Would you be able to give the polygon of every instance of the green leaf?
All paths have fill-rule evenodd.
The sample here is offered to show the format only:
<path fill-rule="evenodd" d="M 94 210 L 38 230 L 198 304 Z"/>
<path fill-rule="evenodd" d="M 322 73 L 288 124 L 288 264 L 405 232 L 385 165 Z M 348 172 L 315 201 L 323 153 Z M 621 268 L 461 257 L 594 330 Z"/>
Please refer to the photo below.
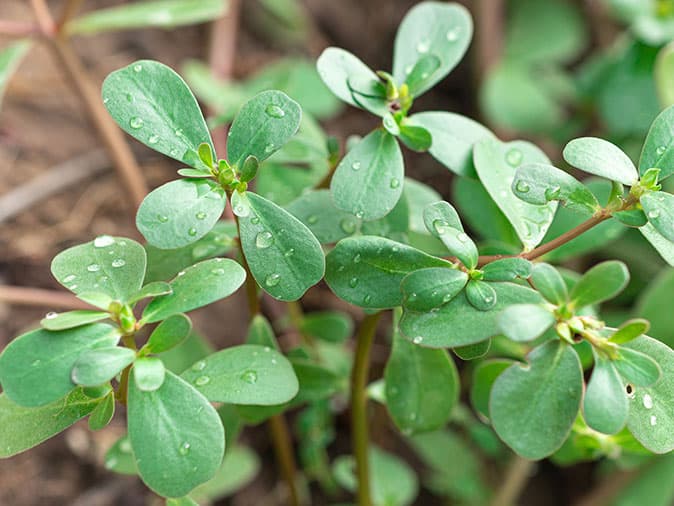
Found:
<path fill-rule="evenodd" d="M 246 337 L 245 344 L 259 345 L 269 347 L 277 351 L 280 351 L 280 347 L 276 338 L 274 330 L 272 327 L 270 322 L 263 316 L 258 314 L 254 316 L 250 323 Z"/>
<path fill-rule="evenodd" d="M 654 384 L 648 387 L 633 387 L 632 392 L 629 396 L 630 402 L 630 410 L 627 425 L 629 430 L 641 444 L 654 453 L 667 453 L 674 450 L 674 384 L 671 380 L 674 374 L 674 351 L 666 345 L 646 336 L 642 336 L 626 344 L 625 347 L 644 354 L 656 361 L 662 370 L 661 378 Z"/>
<path fill-rule="evenodd" d="M 20 64 L 22 59 L 27 53 L 32 45 L 30 41 L 26 40 L 18 40 L 5 46 L 3 50 L 0 53 L 0 105 L 10 79 Z"/>
<path fill-rule="evenodd" d="M 517 342 L 524 342 L 531 341 L 539 337 L 548 329 L 552 326 L 555 321 L 555 317 L 550 311 L 539 305 L 531 304 L 515 304 L 505 308 L 505 310 L 498 316 L 497 321 L 499 327 L 502 333 L 508 338 Z"/>
<path fill-rule="evenodd" d="M 473 360 L 484 357 L 488 353 L 491 348 L 492 341 L 489 339 L 484 341 L 470 345 L 454 347 L 452 350 L 456 356 L 465 361 Z"/>
<path fill-rule="evenodd" d="M 632 161 L 620 148 L 605 140 L 593 137 L 584 137 L 570 141 L 563 150 L 563 157 L 572 166 L 595 175 L 630 186 L 634 184 L 639 178 L 637 171 Z"/>
<path fill-rule="evenodd" d="M 136 388 L 144 392 L 153 392 L 160 388 L 164 381 L 166 376 L 166 371 L 163 362 L 158 357 L 143 357 L 135 361 L 133 369 L 134 377 Z"/>
<path fill-rule="evenodd" d="M 470 394 L 470 400 L 473 407 L 479 414 L 488 419 L 489 415 L 489 399 L 491 390 L 494 382 L 501 373 L 514 363 L 512 360 L 500 359 L 491 359 L 479 363 L 473 371 Z"/>
<path fill-rule="evenodd" d="M 651 327 L 649 335 L 660 340 L 669 346 L 674 346 L 674 327 L 671 323 L 670 306 L 671 308 L 670 300 L 671 294 L 674 293 L 674 269 L 667 268 L 663 270 L 650 282 L 648 287 L 641 294 L 636 305 L 635 314 L 644 318 L 650 322 Z"/>
<path fill-rule="evenodd" d="M 311 191 L 302 195 L 286 206 L 286 210 L 300 220 L 314 234 L 321 244 L 331 244 L 356 233 L 361 225 L 361 221 L 350 213 L 336 208 L 329 190 L 324 190 Z"/>
<path fill-rule="evenodd" d="M 391 416 L 397 427 L 406 435 L 438 429 L 447 423 L 457 402 L 460 388 L 458 374 L 456 367 L 446 351 L 423 348 L 415 345 L 400 336 L 394 333 L 392 349 L 384 373 L 386 396 L 386 405 Z"/>
<path fill-rule="evenodd" d="M 336 207 L 365 220 L 374 220 L 386 216 L 394 207 L 400 198 L 403 190 L 404 164 L 400 148 L 395 138 L 386 131 L 377 129 L 370 133 L 348 152 L 339 164 L 332 178 L 330 187 Z"/>
<path fill-rule="evenodd" d="M 471 40 L 473 29 L 472 20 L 468 11 L 461 4 L 444 4 L 437 2 L 422 2 L 408 11 L 398 28 L 394 45 L 393 74 L 399 83 L 404 83 L 420 60 L 425 59 L 430 55 L 435 56 L 439 61 L 439 68 L 416 86 L 415 96 L 419 96 L 441 80 L 459 63 L 466 51 Z"/>
<path fill-rule="evenodd" d="M 531 280 L 534 286 L 541 294 L 545 299 L 554 304 L 560 305 L 566 303 L 568 299 L 567 285 L 558 270 L 549 264 L 543 263 L 534 264 L 532 271 Z"/>
<path fill-rule="evenodd" d="M 138 471 L 136 465 L 128 435 L 125 435 L 119 438 L 109 449 L 106 453 L 104 460 L 105 469 L 121 474 L 132 475 L 138 475 Z"/>
<path fill-rule="evenodd" d="M 526 287 L 510 283 L 490 283 L 496 294 L 496 305 L 489 311 L 480 311 L 469 303 L 465 293 L 461 293 L 448 303 L 440 307 L 437 311 L 421 313 L 405 311 L 400 323 L 400 328 L 404 335 L 417 344 L 429 347 L 452 347 L 463 346 L 480 342 L 499 334 L 497 319 L 498 314 L 506 307 L 513 304 L 526 303 L 540 303 L 542 299 L 538 293 Z"/>
<path fill-rule="evenodd" d="M 73 383 L 86 387 L 94 387 L 105 383 L 112 379 L 126 367 L 134 361 L 135 357 L 135 352 L 129 348 L 117 347 L 105 347 L 98 349 L 93 349 L 86 351 L 80 355 L 72 368 L 71 377 Z"/>
<path fill-rule="evenodd" d="M 511 190 L 511 182 L 517 168 L 523 164 L 538 163 L 550 163 L 546 155 L 538 148 L 532 144 L 524 141 L 514 141 L 506 144 L 494 139 L 485 139 L 476 143 L 474 147 L 474 162 L 480 180 L 493 199 L 515 229 L 526 250 L 532 249 L 541 241 L 552 221 L 557 205 L 555 201 L 543 206 L 527 204 L 521 201 Z"/>
<path fill-rule="evenodd" d="M 7 458 L 22 452 L 39 444 L 64 430 L 94 410 L 100 400 L 90 398 L 82 393 L 79 388 L 61 398 L 40 407 L 23 407 L 11 401 L 6 394 L 0 394 L 0 425 L 3 429 L 0 433 L 0 458 Z"/>
<path fill-rule="evenodd" d="M 325 279 L 330 288 L 337 296 L 350 303 L 367 308 L 390 308 L 401 305 L 402 299 L 400 284 L 403 278 L 412 271 L 429 267 L 452 267 L 448 262 L 431 256 L 409 246 L 383 238 L 370 236 L 342 239 L 326 257 L 327 266 Z"/>
<path fill-rule="evenodd" d="M 639 229 L 640 231 L 656 250 L 659 254 L 670 266 L 674 266 L 674 242 L 670 241 L 661 234 L 651 223 L 648 223 Z"/>
<path fill-rule="evenodd" d="M 469 277 L 465 272 L 451 268 L 433 267 L 413 271 L 403 278 L 400 286 L 403 296 L 402 302 L 405 308 L 412 311 L 429 311 L 439 307 L 451 301 L 465 287 Z"/>
<path fill-rule="evenodd" d="M 227 7 L 226 0 L 154 0 L 96 10 L 74 19 L 66 25 L 66 31 L 71 34 L 77 34 L 88 35 L 111 31 L 153 27 L 170 29 L 176 26 L 201 23 L 215 19 L 223 15 Z"/>
<path fill-rule="evenodd" d="M 248 192 L 244 194 L 246 209 L 243 216 L 239 213 L 240 238 L 243 251 L 253 276 L 260 286 L 274 298 L 285 301 L 297 300 L 312 286 L 322 278 L 325 270 L 325 259 L 320 244 L 308 228 L 292 215 L 272 202 L 256 194 Z"/>
<path fill-rule="evenodd" d="M 371 69 L 355 56 L 349 52 L 339 48 L 333 47 L 326 48 L 318 59 L 316 65 L 319 75 L 328 88 L 338 97 L 345 102 L 357 107 L 362 107 L 355 101 L 348 81 L 359 80 L 363 81 L 368 80 L 378 81 L 378 77 Z"/>
<path fill-rule="evenodd" d="M 632 227 L 641 227 L 647 224 L 648 220 L 643 210 L 639 209 L 632 209 L 630 210 L 620 211 L 612 213 L 612 217 L 616 219 L 625 225 Z"/>
<path fill-rule="evenodd" d="M 143 349 L 150 353 L 162 353 L 177 346 L 185 340 L 191 332 L 192 324 L 189 318 L 183 314 L 176 314 L 169 317 L 162 322 L 154 329 Z"/>
<path fill-rule="evenodd" d="M 489 263 L 482 267 L 483 279 L 486 281 L 513 281 L 517 279 L 528 279 L 531 275 L 533 266 L 531 262 L 522 258 L 515 257 L 499 259 Z"/>
<path fill-rule="evenodd" d="M 625 425 L 628 417 L 629 403 L 622 380 L 612 361 L 604 358 L 599 354 L 595 354 L 595 364 L 583 401 L 583 409 L 584 419 L 591 428 L 605 434 L 614 434 L 620 431 Z"/>
<path fill-rule="evenodd" d="M 0 356 L 0 382 L 4 392 L 13 402 L 28 407 L 42 406 L 62 397 L 75 388 L 71 378 L 71 371 L 81 354 L 90 350 L 115 346 L 119 339 L 119 333 L 113 326 L 98 323 L 61 331 L 36 330 L 19 336 L 8 345 Z"/>
<path fill-rule="evenodd" d="M 155 282 L 151 282 L 145 285 L 134 297 L 130 299 L 129 303 L 133 304 L 143 299 L 148 298 L 153 298 L 162 295 L 170 294 L 172 290 L 171 287 L 168 283 L 161 281 L 157 281 Z"/>
<path fill-rule="evenodd" d="M 180 272 L 171 282 L 172 293 L 156 297 L 146 307 L 143 313 L 143 322 L 151 323 L 166 319 L 170 316 L 199 308 L 226 297 L 233 293 L 243 284 L 246 274 L 244 269 L 236 262 L 230 259 L 216 258 L 200 262 Z"/>
<path fill-rule="evenodd" d="M 576 352 L 568 345 L 559 341 L 549 341 L 532 350 L 527 356 L 527 364 L 513 364 L 500 375 L 494 383 L 490 398 L 490 417 L 494 428 L 501 439 L 517 453 L 524 458 L 535 460 L 541 459 L 555 452 L 568 436 L 579 409 L 582 396 L 583 384 L 582 368 Z"/>
<path fill-rule="evenodd" d="M 228 137 L 227 149 L 228 159 L 231 165 L 241 168 L 244 161 L 250 156 L 254 156 L 261 162 L 280 149 L 298 130 L 301 118 L 301 109 L 299 105 L 284 93 L 276 90 L 268 90 L 258 94 L 243 105 L 231 126 Z"/>
<path fill-rule="evenodd" d="M 351 336 L 353 332 L 353 321 L 348 314 L 336 311 L 322 311 L 308 314 L 303 317 L 299 329 L 302 333 L 321 340 L 334 343 L 339 343 L 343 342 Z"/>
<path fill-rule="evenodd" d="M 178 498 L 167 498 L 165 502 L 165 506 L 199 506 L 197 502 L 189 496 Z"/>
<path fill-rule="evenodd" d="M 422 127 L 429 131 L 433 141 L 428 152 L 440 163 L 458 175 L 472 177 L 476 177 L 475 168 L 473 162 L 473 145 L 482 139 L 493 138 L 493 134 L 486 128 L 472 119 L 455 113 L 436 111 L 431 111 L 412 115 L 406 120 L 405 124 Z"/>
<path fill-rule="evenodd" d="M 411 125 L 403 124 L 400 128 L 398 135 L 401 141 L 410 149 L 414 151 L 421 152 L 429 150 L 432 144 L 432 137 L 429 131 L 423 127 Z"/>
<path fill-rule="evenodd" d="M 612 298 L 619 294 L 628 284 L 630 277 L 627 267 L 623 262 L 617 261 L 606 261 L 596 265 L 586 272 L 575 285 L 571 291 L 570 298 L 577 308 L 599 303 Z"/>
<path fill-rule="evenodd" d="M 496 292 L 490 283 L 478 280 L 471 280 L 467 283 L 465 292 L 466 298 L 472 306 L 481 311 L 488 311 L 494 308 L 497 303 L 497 297 Z"/>
<path fill-rule="evenodd" d="M 442 62 L 438 57 L 432 54 L 423 54 L 418 59 L 406 77 L 405 82 L 408 86 L 409 92 L 413 97 L 422 92 L 426 81 L 430 78 L 432 74 L 438 70 Z"/>
<path fill-rule="evenodd" d="M 374 506 L 408 506 L 413 504 L 418 494 L 418 485 L 417 478 L 413 470 L 402 460 L 396 456 L 385 452 L 373 446 L 369 450 L 368 458 L 370 473 L 370 494 Z M 355 492 L 357 487 L 357 478 L 355 474 L 355 463 L 352 456 L 339 456 L 333 464 L 333 473 L 338 483 L 351 492 Z"/>
<path fill-rule="evenodd" d="M 446 201 L 439 201 L 428 205 L 423 208 L 423 220 L 427 230 L 436 237 L 440 237 L 447 227 L 451 227 L 460 231 L 464 231 L 459 215 L 454 207 Z"/>
<path fill-rule="evenodd" d="M 228 447 L 222 463 L 215 476 L 209 481 L 197 487 L 190 495 L 197 501 L 211 501 L 228 496 L 245 486 L 253 480 L 258 473 L 261 467 L 260 460 L 255 452 L 245 446 Z"/>
<path fill-rule="evenodd" d="M 634 385 L 647 387 L 658 381 L 662 374 L 661 369 L 657 362 L 646 354 L 634 350 L 627 347 L 620 347 L 618 358 L 613 362 L 619 373 L 629 382 Z"/>
<path fill-rule="evenodd" d="M 218 414 L 208 401 L 191 386 L 173 373 L 167 371 L 165 380 L 159 389 L 149 392 L 138 389 L 134 379 L 130 377 L 128 397 L 128 424 L 129 436 L 140 475 L 145 484 L 156 493 L 165 497 L 182 497 L 196 487 L 212 478 L 219 467 L 224 453 L 224 430 Z M 132 368 L 131 376 L 135 375 Z"/>
<path fill-rule="evenodd" d="M 211 170 L 204 166 L 198 155 L 198 146 L 203 143 L 207 143 L 213 148 L 209 131 L 198 104 L 190 89 L 179 75 L 169 67 L 156 61 L 141 60 L 110 74 L 103 83 L 102 91 L 103 101 L 109 112 L 118 125 L 129 134 L 152 149 L 195 168 Z"/>
<path fill-rule="evenodd" d="M 617 344 L 624 344 L 648 332 L 650 328 L 650 322 L 644 319 L 636 318 L 625 322 L 613 333 L 609 339 L 610 342 Z"/>
<path fill-rule="evenodd" d="M 146 255 L 142 246 L 134 241 L 125 238 L 103 235 L 90 242 L 72 247 L 61 252 L 52 260 L 51 271 L 58 282 L 76 294 L 91 292 L 97 292 L 109 295 L 112 299 L 126 302 L 139 291 L 142 285 L 146 267 Z"/>
<path fill-rule="evenodd" d="M 450 254 L 456 257 L 467 269 L 472 270 L 477 266 L 479 254 L 476 245 L 472 240 L 462 229 L 458 229 L 451 226 L 446 226 L 440 223 L 436 220 L 433 224 L 435 235 L 443 242 Z"/>
<path fill-rule="evenodd" d="M 639 162 L 639 171 L 642 176 L 649 168 L 661 168 L 659 179 L 663 180 L 674 173 L 674 106 L 670 106 L 658 115 L 653 122 L 650 128 L 643 146 Z"/>
<path fill-rule="evenodd" d="M 643 195 L 640 200 L 649 222 L 660 234 L 668 240 L 674 242 L 674 195 L 664 192 L 658 191 Z"/>
<path fill-rule="evenodd" d="M 299 383 L 299 390 L 296 395 L 292 400 L 293 405 L 305 402 L 313 403 L 325 399 L 329 398 L 339 391 L 343 385 L 343 379 L 339 377 L 336 373 L 322 365 L 315 364 L 305 359 L 295 359 L 291 362 Z"/>
<path fill-rule="evenodd" d="M 88 420 L 88 425 L 91 431 L 95 431 L 100 430 L 107 426 L 113 418 L 115 410 L 115 400 L 114 393 L 110 392 L 96 407 L 92 412 Z"/>
<path fill-rule="evenodd" d="M 103 311 L 81 310 L 76 310 L 63 313 L 50 313 L 40 321 L 41 326 L 48 330 L 63 330 L 95 322 L 109 318 L 109 314 Z"/>
<path fill-rule="evenodd" d="M 559 201 L 567 208 L 580 211 L 593 213 L 600 209 L 600 205 L 592 192 L 584 185 L 572 176 L 554 166 L 540 163 L 536 163 L 521 166 L 516 173 L 512 185 L 512 192 L 522 200 L 530 204 L 539 205 L 544 205 L 552 201 Z"/>
<path fill-rule="evenodd" d="M 239 345 L 217 352 L 197 362 L 182 374 L 183 379 L 194 385 L 209 401 L 249 405 L 273 405 L 285 403 L 295 397 L 298 391 L 298 381 L 290 363 L 281 353 L 268 347 L 253 345 Z"/>
<path fill-rule="evenodd" d="M 136 218 L 136 226 L 150 244 L 162 249 L 176 249 L 191 244 L 204 236 L 211 230 L 222 214 L 227 201 L 224 190 L 216 183 L 208 179 L 182 179 L 167 183 L 157 188 L 145 197 L 138 210 Z"/>

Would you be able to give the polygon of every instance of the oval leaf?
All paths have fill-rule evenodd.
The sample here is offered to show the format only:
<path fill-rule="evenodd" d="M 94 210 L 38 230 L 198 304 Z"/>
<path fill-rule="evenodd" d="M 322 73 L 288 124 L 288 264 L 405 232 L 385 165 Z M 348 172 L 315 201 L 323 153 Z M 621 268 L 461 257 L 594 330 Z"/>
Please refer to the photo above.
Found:
<path fill-rule="evenodd" d="M 674 243 L 674 195 L 664 192 L 659 192 L 648 193 L 642 196 L 640 200 L 647 218 L 654 228 L 664 237 Z"/>
<path fill-rule="evenodd" d="M 48 330 L 62 330 L 80 326 L 85 324 L 92 323 L 109 318 L 108 312 L 87 310 L 76 310 L 63 313 L 49 313 L 46 317 L 42 319 L 40 323 L 42 327 Z"/>
<path fill-rule="evenodd" d="M 574 286 L 569 298 L 574 302 L 577 307 L 582 307 L 599 303 L 614 297 L 622 291 L 628 283 L 630 278 L 628 268 L 623 262 L 617 261 L 607 261 L 596 265 L 586 272 Z"/>
<path fill-rule="evenodd" d="M 173 348 L 178 345 L 187 338 L 190 333 L 192 328 L 192 324 L 189 318 L 183 314 L 176 314 L 169 317 L 156 327 L 150 336 L 144 348 L 150 353 L 161 353 Z"/>
<path fill-rule="evenodd" d="M 618 358 L 613 362 L 615 367 L 624 378 L 633 385 L 640 386 L 649 386 L 658 381 L 662 374 L 661 369 L 656 361 L 647 355 L 643 353 L 621 346 Z"/>
<path fill-rule="evenodd" d="M 639 171 L 641 175 L 651 168 L 661 168 L 659 179 L 663 180 L 674 173 L 674 106 L 670 106 L 658 115 L 651 126 L 643 146 L 639 162 Z"/>
<path fill-rule="evenodd" d="M 145 357 L 137 360 L 134 364 L 133 371 L 133 375 L 136 386 L 139 390 L 146 392 L 150 392 L 158 390 L 165 380 L 166 372 L 163 362 L 158 357 Z"/>
<path fill-rule="evenodd" d="M 403 278 L 401 285 L 403 296 L 402 302 L 406 309 L 413 311 L 429 311 L 449 302 L 465 287 L 468 280 L 468 275 L 460 270 L 437 267 L 417 270 L 412 272 Z"/>
<path fill-rule="evenodd" d="M 326 48 L 318 59 L 316 64 L 319 75 L 328 88 L 337 96 L 342 100 L 356 107 L 361 107 L 353 97 L 349 82 L 355 80 L 365 81 L 368 80 L 378 81 L 377 75 L 366 65 L 354 55 L 349 52 L 339 48 L 333 47 Z"/>
<path fill-rule="evenodd" d="M 595 175 L 630 186 L 638 180 L 638 173 L 632 161 L 620 148 L 605 140 L 593 137 L 585 137 L 571 140 L 563 149 L 563 157 L 572 166 Z"/>
<path fill-rule="evenodd" d="M 538 263 L 533 266 L 531 280 L 534 286 L 541 294 L 545 299 L 554 304 L 560 305 L 566 303 L 568 298 L 568 292 L 566 284 L 559 271 L 550 264 L 542 263 Z"/>
<path fill-rule="evenodd" d="M 583 407 L 584 419 L 591 428 L 605 434 L 615 434 L 623 428 L 627 420 L 629 405 L 623 382 L 612 362 L 595 354 L 595 365 L 583 401 Z"/>
<path fill-rule="evenodd" d="M 128 348 L 117 347 L 106 348 L 89 350 L 81 354 L 72 368 L 71 376 L 73 383 L 87 387 L 93 387 L 104 384 L 112 379 L 126 367 L 134 361 L 136 355 L 134 351 Z"/>
<path fill-rule="evenodd" d="M 515 304 L 508 307 L 498 316 L 497 321 L 500 331 L 508 338 L 517 342 L 524 342 L 531 341 L 541 336 L 555 321 L 555 317 L 550 311 L 539 305 L 531 304 Z"/>

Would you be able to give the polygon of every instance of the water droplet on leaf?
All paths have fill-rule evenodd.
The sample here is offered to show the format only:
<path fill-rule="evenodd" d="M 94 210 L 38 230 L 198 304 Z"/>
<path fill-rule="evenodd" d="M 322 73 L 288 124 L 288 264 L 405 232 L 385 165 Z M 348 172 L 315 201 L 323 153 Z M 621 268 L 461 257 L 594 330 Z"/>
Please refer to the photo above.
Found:
<path fill-rule="evenodd" d="M 112 267 L 117 268 L 122 267 L 126 264 L 125 260 L 119 258 L 112 261 Z"/>
<path fill-rule="evenodd" d="M 344 218 L 340 223 L 340 227 L 343 231 L 345 233 L 350 235 L 354 233 L 356 231 L 357 225 L 355 221 L 350 218 Z"/>
<path fill-rule="evenodd" d="M 179 449 L 179 453 L 184 456 L 189 454 L 191 447 L 191 445 L 187 442 L 183 442 Z"/>
<path fill-rule="evenodd" d="M 506 161 L 510 166 L 515 167 L 519 166 L 522 162 L 523 156 L 522 152 L 516 148 L 511 148 L 506 154 Z"/>
<path fill-rule="evenodd" d="M 283 118 L 285 115 L 285 111 L 280 107 L 274 104 L 270 104 L 266 107 L 265 111 L 268 116 L 275 118 Z"/>
<path fill-rule="evenodd" d="M 56 312 L 50 312 L 45 315 L 46 320 L 47 319 L 53 319 L 57 317 L 58 315 L 58 313 Z"/>
<path fill-rule="evenodd" d="M 268 275 L 265 280 L 265 285 L 269 287 L 273 287 L 278 285 L 280 281 L 280 275 L 277 273 L 273 273 L 269 275 Z"/>
<path fill-rule="evenodd" d="M 274 240 L 273 235 L 268 231 L 264 231 L 257 234 L 255 242 L 257 248 L 261 249 L 265 249 L 269 247 L 273 244 Z"/>
<path fill-rule="evenodd" d="M 400 181 L 396 178 L 392 178 L 390 181 L 390 188 L 393 189 L 397 189 L 400 185 Z"/>
<path fill-rule="evenodd" d="M 112 245 L 115 241 L 113 237 L 108 235 L 101 235 L 103 236 L 98 236 L 94 241 L 94 247 L 99 248 L 106 247 Z"/>
<path fill-rule="evenodd" d="M 206 366 L 206 362 L 202 360 L 197 362 L 192 366 L 192 370 L 197 371 L 202 371 Z"/>
<path fill-rule="evenodd" d="M 351 288 L 355 288 L 357 286 L 359 279 L 355 277 L 354 277 L 349 280 L 349 285 Z"/>
<path fill-rule="evenodd" d="M 134 117 L 130 120 L 129 124 L 132 129 L 140 129 L 144 125 L 144 121 L 142 118 L 138 117 Z"/>
<path fill-rule="evenodd" d="M 646 409 L 652 409 L 653 407 L 653 401 L 652 397 L 648 394 L 644 394 L 643 399 L 642 397 L 643 404 Z"/>
<path fill-rule="evenodd" d="M 417 52 L 421 54 L 424 54 L 428 52 L 430 48 L 430 41 L 427 39 L 422 39 L 417 43 L 416 48 Z"/>
<path fill-rule="evenodd" d="M 100 265 L 93 263 L 95 264 L 89 264 L 91 265 L 87 266 L 87 270 L 90 272 L 96 272 L 100 270 Z"/>
<path fill-rule="evenodd" d="M 249 370 L 244 372 L 241 376 L 241 380 L 242 380 L 247 383 L 251 384 L 255 384 L 257 382 L 258 378 L 257 374 L 255 371 Z"/>
<path fill-rule="evenodd" d="M 530 191 L 530 187 L 528 183 L 523 180 L 519 180 L 516 184 L 515 189 L 520 193 L 527 193 Z"/>
<path fill-rule="evenodd" d="M 198 386 L 203 386 L 209 383 L 210 381 L 210 377 L 206 376 L 200 376 L 195 380 L 195 384 Z"/>
<path fill-rule="evenodd" d="M 360 170 L 361 166 L 361 162 L 359 161 L 354 161 L 351 165 L 352 170 L 356 171 Z"/>

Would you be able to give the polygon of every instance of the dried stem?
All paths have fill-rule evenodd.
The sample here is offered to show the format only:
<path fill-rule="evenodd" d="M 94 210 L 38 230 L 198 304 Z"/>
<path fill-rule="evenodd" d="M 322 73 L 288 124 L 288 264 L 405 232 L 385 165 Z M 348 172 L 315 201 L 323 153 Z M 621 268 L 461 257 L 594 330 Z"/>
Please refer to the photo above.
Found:
<path fill-rule="evenodd" d="M 522 458 L 514 454 L 509 463 L 507 471 L 501 487 L 497 490 L 491 502 L 491 506 L 511 506 L 517 503 L 517 500 L 526 484 L 533 468 L 536 463 Z"/>
<path fill-rule="evenodd" d="M 353 367 L 351 383 L 351 410 L 352 432 L 352 444 L 356 465 L 356 470 L 358 486 L 357 497 L 359 506 L 371 506 L 368 452 L 369 440 L 367 412 L 367 397 L 366 388 L 369 375 L 370 353 L 374 339 L 377 325 L 382 313 L 381 312 L 366 316 L 361 325 L 356 338 L 355 360 Z"/>
<path fill-rule="evenodd" d="M 58 21 L 57 28 L 60 33 L 64 25 L 71 19 L 75 16 L 83 4 L 85 0 L 67 0 L 63 8 L 60 16 Z"/>
<path fill-rule="evenodd" d="M 0 285 L 0 302 L 9 303 L 7 304 L 41 307 L 53 309 L 94 309 L 90 305 L 70 294 L 46 289 L 32 288 Z"/>
<path fill-rule="evenodd" d="M 17 37 L 28 37 L 40 34 L 42 32 L 36 23 L 28 22 L 5 20 L 0 20 L 0 36 Z"/>

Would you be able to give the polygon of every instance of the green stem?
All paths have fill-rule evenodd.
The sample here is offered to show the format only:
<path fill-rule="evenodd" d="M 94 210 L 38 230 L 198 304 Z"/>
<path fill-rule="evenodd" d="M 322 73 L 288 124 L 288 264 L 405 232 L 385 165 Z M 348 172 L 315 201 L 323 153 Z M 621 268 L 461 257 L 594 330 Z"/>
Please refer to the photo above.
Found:
<path fill-rule="evenodd" d="M 367 415 L 367 399 L 366 388 L 369 374 L 370 354 L 375 335 L 376 328 L 382 313 L 375 314 L 366 316 L 362 323 L 356 338 L 355 360 L 353 367 L 351 382 L 351 405 L 352 439 L 353 453 L 355 458 L 358 487 L 357 496 L 359 506 L 371 506 L 368 452 L 369 439 Z"/>

